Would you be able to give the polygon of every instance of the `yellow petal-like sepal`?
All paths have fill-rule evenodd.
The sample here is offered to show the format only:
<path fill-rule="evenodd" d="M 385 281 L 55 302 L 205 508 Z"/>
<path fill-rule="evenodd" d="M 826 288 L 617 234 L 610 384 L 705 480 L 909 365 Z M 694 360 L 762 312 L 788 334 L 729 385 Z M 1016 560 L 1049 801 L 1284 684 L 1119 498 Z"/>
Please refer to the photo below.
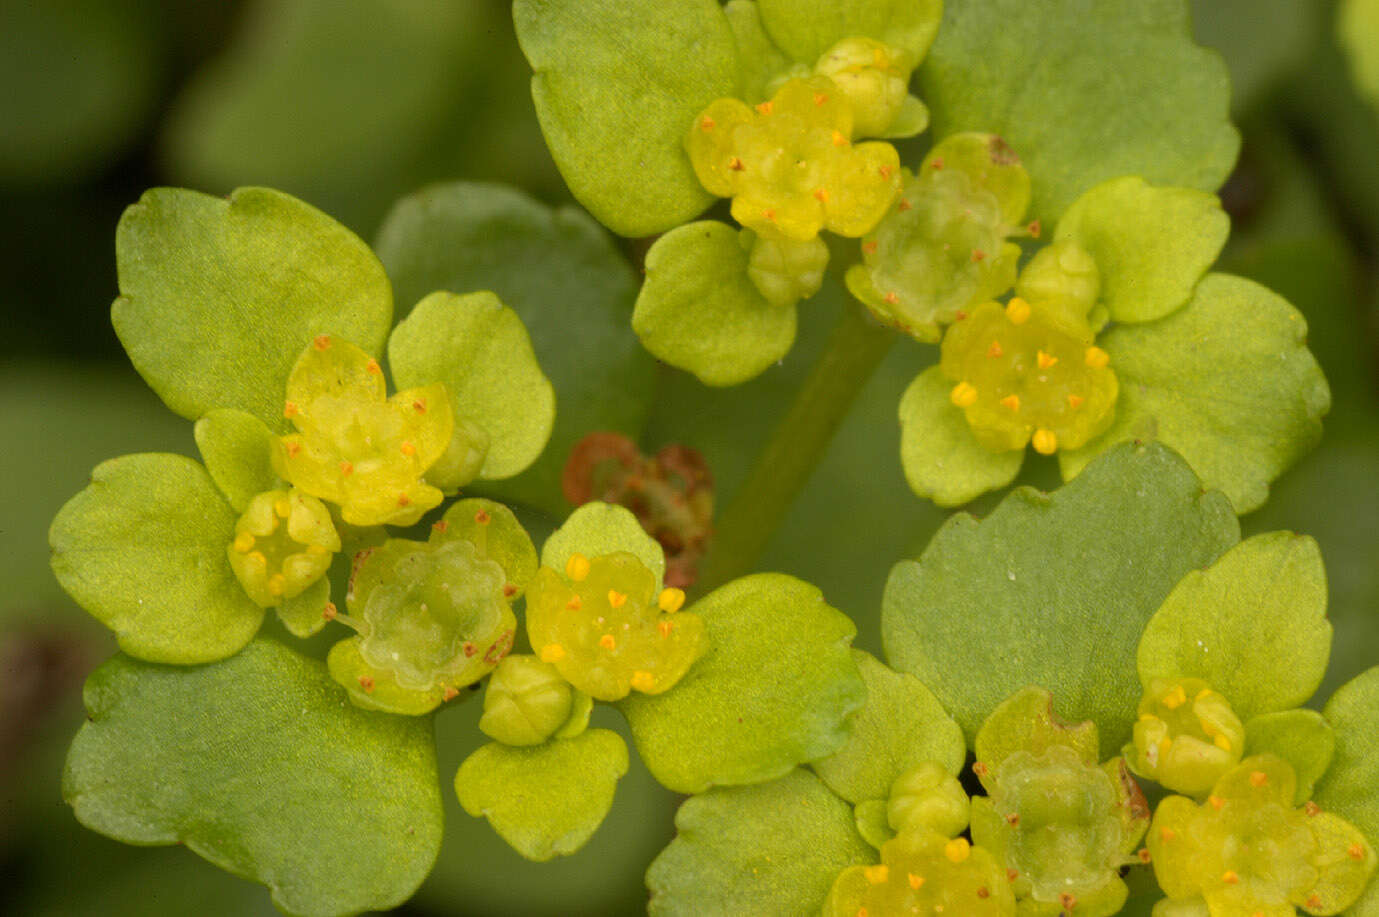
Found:
<path fill-rule="evenodd" d="M 251 498 L 235 527 L 235 535 L 227 550 L 230 566 L 251 599 L 261 607 L 273 607 L 302 593 L 328 570 L 334 553 L 340 551 L 341 543 L 328 510 L 319 500 L 294 489 L 262 492 Z"/>

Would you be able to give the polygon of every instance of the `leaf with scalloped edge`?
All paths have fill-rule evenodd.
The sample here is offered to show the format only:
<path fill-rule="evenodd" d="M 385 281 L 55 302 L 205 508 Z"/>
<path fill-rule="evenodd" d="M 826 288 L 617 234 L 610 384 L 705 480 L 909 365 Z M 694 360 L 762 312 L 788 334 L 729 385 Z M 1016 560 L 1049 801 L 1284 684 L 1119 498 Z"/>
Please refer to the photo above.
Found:
<path fill-rule="evenodd" d="M 747 273 L 749 252 L 741 243 L 738 230 L 722 222 L 707 220 L 681 226 L 658 238 L 646 255 L 646 277 L 632 317 L 632 327 L 648 351 L 665 362 L 694 374 L 707 385 L 722 386 L 735 385 L 753 378 L 784 357 L 794 343 L 796 331 L 796 307 L 768 303 Z"/>
<path fill-rule="evenodd" d="M 532 464 L 544 449 L 551 432 L 556 409 L 554 390 L 535 359 L 529 336 L 519 316 L 490 291 L 460 295 L 438 290 L 422 299 L 392 333 L 388 343 L 389 360 L 398 389 L 408 389 L 438 381 L 446 383 L 457 416 L 477 423 L 488 434 L 489 444 L 478 476 L 486 480 L 512 477 Z"/>
<path fill-rule="evenodd" d="M 1206 492 L 1182 459 L 1161 445 L 1119 446 L 1074 481 L 1047 495 L 1026 487 L 1015 490 L 982 520 L 960 513 L 939 530 L 919 559 L 894 566 L 883 593 L 882 636 L 892 668 L 913 674 L 929 687 L 970 738 L 999 703 L 1028 684 L 1052 691 L 1056 714 L 1065 721 L 1092 720 L 1099 726 L 1103 758 L 1115 754 L 1128 739 L 1142 689 L 1134 673 L 1135 653 L 1143 626 L 1176 583 L 1189 571 L 1206 565 L 1239 540 L 1239 523 L 1223 494 Z"/>
<path fill-rule="evenodd" d="M 835 754 L 812 763 L 811 767 L 835 793 L 854 804 L 869 800 L 888 799 L 895 779 L 926 761 L 937 761 L 955 776 L 962 767 L 967 751 L 961 728 L 951 719 L 929 689 L 911 675 L 894 671 L 863 650 L 852 651 L 867 690 L 867 704 L 853 716 L 848 742 Z"/>
<path fill-rule="evenodd" d="M 943 0 L 848 0 L 844 2 L 822 3 L 817 0 L 758 0 L 764 25 L 776 43 L 800 62 L 811 66 L 835 44 L 847 38 L 864 37 L 883 42 L 908 53 L 911 68 L 924 58 L 938 31 L 943 9 Z"/>
<path fill-rule="evenodd" d="M 1226 698 L 1243 722 L 1257 715 L 1301 706 L 1313 695 L 1326 671 L 1333 631 L 1326 617 L 1326 579 L 1319 548 L 1313 539 L 1284 531 L 1256 535 L 1233 547 L 1206 569 L 1190 571 L 1174 588 L 1145 627 L 1136 653 L 1140 682 L 1147 689 L 1155 679 L 1200 677 Z"/>
<path fill-rule="evenodd" d="M 567 739 L 556 739 L 537 746 L 513 747 L 491 741 L 470 755 L 459 768 L 453 784 L 463 808 L 472 816 L 487 818 L 495 830 L 521 855 L 537 862 L 573 853 L 586 843 L 610 810 L 618 780 L 627 772 L 629 761 L 626 745 L 616 732 L 596 728 Z"/>
<path fill-rule="evenodd" d="M 716 99 L 736 95 L 738 66 L 734 39 L 717 0 L 516 0 L 513 10 L 519 43 L 533 69 L 532 95 L 548 146 L 574 196 L 604 225 L 624 236 L 649 236 L 696 217 L 713 201 L 694 174 L 681 142 L 696 115 Z"/>
<path fill-rule="evenodd" d="M 196 444 L 208 472 L 234 509 L 242 512 L 252 497 L 259 493 L 281 487 L 282 483 L 270 462 L 275 435 L 260 419 L 246 412 L 234 409 L 216 409 L 201 417 L 194 426 Z"/>
<path fill-rule="evenodd" d="M 1229 78 L 1220 56 L 1193 43 L 1185 0 L 1044 0 L 985 0 L 979 3 L 948 2 L 939 34 L 919 75 L 922 99 L 931 107 L 933 136 L 940 137 L 966 129 L 1000 134 L 1023 160 L 1033 181 L 1031 216 L 1051 225 L 1082 192 L 1102 181 L 1124 175 L 1140 175 L 1157 184 L 1216 190 L 1233 168 L 1241 141 L 1229 118 Z"/>
<path fill-rule="evenodd" d="M 849 866 L 873 862 L 875 853 L 855 830 L 851 807 L 831 793 L 815 775 L 803 770 L 793 770 L 780 779 L 752 786 L 716 788 L 687 800 L 676 814 L 677 837 L 654 860 L 647 872 L 647 885 L 652 894 L 647 913 L 653 917 L 695 917 L 702 914 L 816 914 L 837 874 Z"/>
<path fill-rule="evenodd" d="M 944 375 L 937 365 L 922 371 L 906 389 L 899 405 L 901 432 L 900 456 L 907 483 L 918 496 L 930 499 L 940 506 L 956 506 L 971 501 L 985 492 L 1006 486 L 1016 477 L 1025 458 L 1024 449 L 995 452 L 977 442 L 961 409 L 954 406 L 949 397 L 954 383 Z"/>
<path fill-rule="evenodd" d="M 550 208 L 518 190 L 498 185 L 458 182 L 428 187 L 399 201 L 379 231 L 376 248 L 395 286 L 400 313 L 436 289 L 459 293 L 490 289 L 523 320 L 539 364 L 558 392 L 559 404 L 547 449 L 532 467 L 515 478 L 473 486 L 475 492 L 530 504 L 556 516 L 568 511 L 559 479 L 572 447 L 591 431 L 611 430 L 639 436 L 656 389 L 656 366 L 627 325 L 638 287 L 635 274 L 606 231 L 581 210 L 571 206 Z"/>
<path fill-rule="evenodd" d="M 230 567 L 227 554 L 237 516 L 201 464 L 179 455 L 139 454 L 108 460 L 93 470 L 90 485 L 67 502 L 53 521 L 49 534 L 53 571 L 64 588 L 83 607 L 114 631 L 122 650 L 143 660 L 187 665 L 208 662 L 233 655 L 255 636 L 265 611 L 250 600 Z"/>
<path fill-rule="evenodd" d="M 84 690 L 89 719 L 71 744 L 62 789 L 82 824 L 118 840 L 144 845 L 180 843 L 217 866 L 270 886 L 276 905 L 291 915 L 334 915 L 394 907 L 407 899 L 430 870 L 441 840 L 441 811 L 431 727 L 428 721 L 368 713 L 351 706 L 320 664 L 268 639 L 260 639 L 229 660 L 197 668 L 172 668 L 117 656 L 92 674 Z"/>
<path fill-rule="evenodd" d="M 1327 771 L 1333 758 L 1335 747 L 1335 732 L 1320 713 L 1307 709 L 1291 709 L 1262 714 L 1245 723 L 1246 738 L 1242 758 L 1266 753 L 1276 755 L 1288 761 L 1293 767 L 1298 782 L 1293 804 L 1300 805 L 1311 798 L 1316 783 Z"/>
<path fill-rule="evenodd" d="M 1335 731 L 1336 747 L 1330 768 L 1318 783 L 1314 799 L 1319 805 L 1340 815 L 1356 826 L 1372 844 L 1379 838 L 1379 795 L 1375 789 L 1379 784 L 1379 667 L 1372 667 L 1339 688 L 1326 704 L 1322 714 Z M 1353 917 L 1372 917 L 1379 912 L 1379 882 L 1372 881 L 1366 893 L 1348 912 Z"/>
<path fill-rule="evenodd" d="M 618 552 L 627 552 L 636 556 L 655 575 L 658 590 L 663 579 L 665 567 L 664 551 L 658 543 L 647 534 L 631 511 L 619 505 L 593 501 L 576 509 L 544 543 L 540 555 L 541 564 L 562 573 L 571 555 L 579 553 L 591 558 Z"/>
<path fill-rule="evenodd" d="M 1225 491 L 1240 514 L 1250 512 L 1266 502 L 1270 483 L 1310 450 L 1321 437 L 1321 419 L 1330 407 L 1329 387 L 1306 343 L 1307 325 L 1301 314 L 1283 299 L 1255 282 L 1214 272 L 1202 279 L 1188 305 L 1155 323 L 1116 326 L 1097 341 L 1109 354 L 1121 387 L 1114 420 L 1107 432 L 1078 450 L 1058 454 L 1065 480 L 1072 477 L 1113 442 L 1157 439 L 1182 454 L 1207 486 Z"/>
<path fill-rule="evenodd" d="M 378 355 L 392 321 L 392 292 L 379 260 L 358 237 L 323 213 L 284 193 L 262 188 L 241 188 L 224 199 L 177 188 L 154 188 L 125 210 L 115 234 L 120 296 L 111 308 L 114 327 L 136 369 L 172 410 L 193 420 L 216 408 L 236 408 L 251 413 L 277 431 L 284 429 L 283 402 L 287 378 L 298 357 L 316 335 L 332 334 Z"/>
<path fill-rule="evenodd" d="M 699 793 L 712 786 L 754 783 L 781 776 L 799 764 L 832 754 L 844 745 L 849 734 L 849 716 L 865 703 L 865 688 L 848 649 L 856 630 L 851 620 L 825 603 L 818 589 L 792 576 L 766 573 L 739 578 L 707 595 L 688 609 L 703 619 L 710 647 L 675 687 L 660 695 L 633 694 L 618 704 L 630 724 L 638 751 L 650 771 L 666 787 L 684 793 Z"/>
<path fill-rule="evenodd" d="M 1216 260 L 1229 235 L 1230 221 L 1215 195 L 1190 188 L 1152 186 L 1136 175 L 1106 181 L 1079 196 L 1059 219 L 1054 240 L 1074 240 L 1092 255 L 1101 277 L 1101 301 L 1114 322 L 1145 322 L 1167 315 L 1188 301 L 1196 284 Z"/>

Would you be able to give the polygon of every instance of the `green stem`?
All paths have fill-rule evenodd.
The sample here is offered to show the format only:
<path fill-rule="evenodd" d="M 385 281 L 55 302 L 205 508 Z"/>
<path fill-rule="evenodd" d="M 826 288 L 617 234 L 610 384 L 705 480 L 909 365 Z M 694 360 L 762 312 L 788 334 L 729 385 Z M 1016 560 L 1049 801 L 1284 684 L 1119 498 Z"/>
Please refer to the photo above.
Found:
<path fill-rule="evenodd" d="M 787 412 L 756 459 L 740 489 L 716 522 L 713 545 L 696 584 L 700 591 L 708 591 L 750 570 L 821 459 L 853 402 L 896 340 L 896 333 L 875 323 L 863 307 L 851 302 L 830 334 L 825 350 L 808 375 Z"/>

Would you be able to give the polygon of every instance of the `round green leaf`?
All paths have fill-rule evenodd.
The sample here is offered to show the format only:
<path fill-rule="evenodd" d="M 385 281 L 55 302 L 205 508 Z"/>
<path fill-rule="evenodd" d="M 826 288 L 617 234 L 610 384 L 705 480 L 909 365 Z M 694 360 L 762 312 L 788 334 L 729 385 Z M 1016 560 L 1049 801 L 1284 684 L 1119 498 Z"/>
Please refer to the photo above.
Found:
<path fill-rule="evenodd" d="M 253 642 L 232 659 L 199 668 L 169 668 L 117 656 L 90 676 L 84 694 L 89 717 L 71 745 L 62 790 L 82 824 L 118 840 L 143 845 L 180 843 L 217 866 L 268 885 L 277 906 L 291 915 L 333 915 L 393 907 L 408 898 L 431 868 L 441 840 L 441 811 L 430 725 L 425 721 L 367 713 L 348 704 L 321 664 L 267 639 Z"/>
<path fill-rule="evenodd" d="M 851 0 L 839 3 L 821 3 L 816 0 L 759 0 L 763 22 L 776 43 L 800 62 L 811 66 L 836 43 L 846 38 L 867 37 L 907 51 L 912 67 L 922 60 L 937 34 L 943 9 L 943 0 Z"/>
<path fill-rule="evenodd" d="M 1379 795 L 1375 789 L 1379 784 L 1379 666 L 1366 671 L 1337 690 L 1324 708 L 1323 715 L 1335 731 L 1335 754 L 1330 767 L 1318 784 L 1314 800 L 1321 806 L 1349 820 L 1373 843 L 1379 836 Z M 1367 905 L 1354 913 L 1369 915 L 1379 903 L 1373 884 L 1368 895 L 1362 901 Z"/>
<path fill-rule="evenodd" d="M 1153 680 L 1200 676 L 1225 697 L 1242 721 L 1261 714 L 1300 706 L 1312 696 L 1325 674 L 1333 630 L 1326 618 L 1326 578 L 1316 541 L 1284 531 L 1254 536 L 1232 548 L 1207 569 L 1191 571 L 1177 584 L 1145 627 L 1137 653 L 1140 682 L 1147 689 Z"/>
<path fill-rule="evenodd" d="M 855 804 L 868 800 L 888 799 L 895 779 L 926 761 L 937 761 L 955 776 L 965 763 L 966 747 L 961 729 L 946 713 L 937 699 L 919 680 L 908 674 L 894 672 L 867 652 L 852 651 L 867 690 L 866 704 L 851 720 L 851 734 L 846 744 L 835 754 L 812 763 L 812 768 L 836 794 Z"/>
<path fill-rule="evenodd" d="M 652 896 L 647 910 L 651 917 L 694 917 L 705 914 L 817 914 L 837 874 L 850 865 L 874 862 L 875 853 L 855 830 L 851 807 L 832 794 L 812 773 L 796 769 L 778 780 L 753 786 L 716 788 L 687 800 L 676 813 L 677 836 L 652 863 L 645 877 Z"/>
<path fill-rule="evenodd" d="M 954 383 L 943 374 L 938 366 L 932 366 L 920 374 L 906 389 L 899 406 L 901 433 L 900 456 L 907 482 L 918 496 L 930 499 L 940 506 L 956 506 L 970 501 L 983 493 L 1006 486 L 1016 477 L 1024 460 L 1025 449 L 994 452 L 977 442 L 961 409 L 951 403 L 949 395 Z"/>
<path fill-rule="evenodd" d="M 1036 4 L 1021 0 L 985 0 L 979 3 L 947 3 L 939 36 L 920 72 L 921 95 L 931 108 L 935 137 L 970 129 L 1001 134 L 1023 160 L 1033 181 L 1031 216 L 1051 225 L 1083 191 L 1102 181 L 1124 175 L 1141 175 L 1153 183 L 1215 191 L 1234 166 L 1240 138 L 1228 119 L 1229 79 L 1220 56 L 1192 42 L 1185 0 L 1050 0 Z"/>
<path fill-rule="evenodd" d="M 489 436 L 490 444 L 480 471 L 481 479 L 509 478 L 531 465 L 541 453 L 550 435 L 555 414 L 555 393 L 536 360 L 529 337 L 520 317 L 489 291 L 460 295 L 439 291 L 426 296 L 396 328 L 388 342 L 389 360 L 398 388 L 411 388 L 438 381 L 446 383 L 457 416 L 477 422 Z"/>
<path fill-rule="evenodd" d="M 557 739 L 534 747 L 513 747 L 489 742 L 469 756 L 459 768 L 453 785 L 463 808 L 473 817 L 486 817 L 494 829 L 522 856 L 538 862 L 573 853 L 585 844 L 605 818 L 612 804 L 617 782 L 627 771 L 629 762 L 626 744 L 615 732 L 595 728 L 568 739 Z"/>
<path fill-rule="evenodd" d="M 932 690 L 970 739 L 997 705 L 1027 684 L 1051 690 L 1057 714 L 1066 721 L 1093 720 L 1100 728 L 1103 758 L 1115 754 L 1129 737 L 1142 687 L 1134 674 L 1135 652 L 1143 626 L 1184 573 L 1209 563 L 1239 539 L 1238 521 L 1223 495 L 1205 492 L 1186 464 L 1168 449 L 1153 444 L 1118 447 L 1076 480 L 1048 495 L 1024 487 L 1009 494 L 984 521 L 960 513 L 939 530 L 918 561 L 902 561 L 893 568 L 883 596 L 882 634 L 892 667 L 913 674 Z"/>
<path fill-rule="evenodd" d="M 264 423 L 255 416 L 236 409 L 220 409 L 209 412 L 197 421 L 194 427 L 195 440 L 208 472 L 233 508 L 242 512 L 251 498 L 259 493 L 278 488 L 281 482 L 271 463 L 274 435 Z"/>
<path fill-rule="evenodd" d="M 577 508 L 543 545 L 541 553 L 541 565 L 561 572 L 572 554 L 579 553 L 591 558 L 618 552 L 630 552 L 649 568 L 656 577 L 658 590 L 664 577 L 665 563 L 664 552 L 660 544 L 647 534 L 631 511 L 622 506 L 594 501 Z"/>
<path fill-rule="evenodd" d="M 575 197 L 604 225 L 624 236 L 649 236 L 698 216 L 712 200 L 695 175 L 681 144 L 695 117 L 715 99 L 737 95 L 738 62 L 733 37 L 717 0 L 518 0 L 512 8 L 519 42 L 534 71 L 532 93 L 541 127 L 556 163 Z"/>
<path fill-rule="evenodd" d="M 1213 272 L 1203 279 L 1186 307 L 1152 324 L 1117 327 L 1097 341 L 1111 356 L 1111 366 L 1120 380 L 1120 395 L 1113 424 L 1106 433 L 1079 450 L 1059 453 L 1065 479 L 1070 478 L 1111 444 L 1126 440 L 1158 439 L 1183 455 L 1208 487 L 1223 489 L 1241 514 L 1256 509 L 1267 500 L 1270 483 L 1316 444 L 1321 434 L 1321 418 L 1331 405 L 1328 385 L 1306 344 L 1307 324 L 1301 315 L 1280 297 L 1252 281 Z"/>
<path fill-rule="evenodd" d="M 226 551 L 234 533 L 235 515 L 204 468 L 191 459 L 171 454 L 138 454 L 105 461 L 93 471 L 90 486 L 69 500 L 54 520 L 49 533 L 53 572 L 75 601 L 113 630 L 123 651 L 154 662 L 194 664 L 225 658 L 239 651 L 257 632 L 265 611 L 250 601 L 230 567 Z"/>
<path fill-rule="evenodd" d="M 1248 757 L 1259 754 L 1274 754 L 1288 761 L 1292 766 L 1297 778 L 1297 787 L 1294 802 L 1298 806 L 1311 798 L 1316 783 L 1327 771 L 1332 761 L 1335 748 L 1335 732 L 1320 713 L 1306 709 L 1291 709 L 1258 715 L 1245 723 L 1246 739 L 1242 757 Z"/>
<path fill-rule="evenodd" d="M 709 638 L 709 650 L 674 688 L 661 695 L 634 694 L 620 703 L 643 761 L 662 785 L 682 793 L 698 793 L 712 786 L 755 783 L 781 776 L 799 764 L 830 755 L 844 745 L 849 735 L 848 717 L 865 703 L 865 688 L 848 648 L 856 630 L 851 620 L 825 603 L 818 588 L 784 574 L 757 574 L 729 582 L 689 608 L 703 619 Z"/>
<path fill-rule="evenodd" d="M 551 209 L 515 190 L 493 185 L 459 183 L 434 186 L 402 200 L 392 211 L 379 234 L 378 251 L 396 286 L 398 302 L 408 307 L 436 289 L 462 293 L 490 289 L 519 315 L 531 337 L 533 351 L 561 398 L 548 448 L 536 464 L 514 479 L 473 488 L 487 494 L 522 501 L 559 516 L 569 511 L 560 486 L 560 474 L 573 446 L 592 430 L 614 430 L 638 437 L 655 391 L 655 365 L 627 326 L 637 285 L 630 267 L 603 230 L 584 213 L 572 208 Z"/>
<path fill-rule="evenodd" d="M 765 299 L 747 274 L 749 251 L 741 245 L 737 229 L 716 221 L 700 221 L 676 228 L 660 237 L 648 252 L 645 260 L 646 280 L 637 300 L 631 324 L 645 347 L 659 359 L 692 373 L 707 385 L 721 386 L 734 385 L 751 379 L 782 358 L 792 347 L 796 331 L 796 307 L 774 305 Z"/>
<path fill-rule="evenodd" d="M 112 307 L 113 326 L 136 368 L 172 410 L 193 420 L 216 408 L 238 408 L 281 430 L 285 382 L 295 361 L 315 336 L 328 333 L 379 354 L 392 320 L 392 294 L 381 265 L 362 241 L 323 213 L 287 195 L 264 188 L 243 188 L 223 199 L 181 189 L 154 188 L 124 212 L 116 232 L 116 252 L 121 294 Z"/>
<path fill-rule="evenodd" d="M 1189 188 L 1151 186 L 1139 177 L 1127 176 L 1099 184 L 1074 201 L 1058 222 L 1054 240 L 1072 239 L 1089 252 L 1097 264 L 1102 284 L 1101 300 L 1113 321 L 1138 322 L 1154 320 L 1172 312 L 1187 302 L 1200 278 L 1216 260 L 1229 234 L 1230 222 L 1215 195 Z"/>

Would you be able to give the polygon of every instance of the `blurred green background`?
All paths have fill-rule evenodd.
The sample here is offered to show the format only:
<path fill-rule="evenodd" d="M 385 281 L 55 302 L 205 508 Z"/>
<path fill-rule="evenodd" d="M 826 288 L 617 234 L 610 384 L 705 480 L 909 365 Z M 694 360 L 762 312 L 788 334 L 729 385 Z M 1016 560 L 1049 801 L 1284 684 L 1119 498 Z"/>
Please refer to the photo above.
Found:
<path fill-rule="evenodd" d="M 130 451 L 194 452 L 190 426 L 163 408 L 126 361 L 107 320 L 116 285 L 112 239 L 120 211 L 149 186 L 175 184 L 220 194 L 245 183 L 270 185 L 303 197 L 371 240 L 394 200 L 429 183 L 458 179 L 512 183 L 550 205 L 569 200 L 542 142 L 527 89 L 528 74 L 502 0 L 6 0 L 0 3 L 0 283 L 7 333 L 0 337 L 0 413 L 9 431 L 0 445 L 0 791 L 0 912 L 30 915 L 273 914 L 264 889 L 225 875 L 182 849 L 124 847 L 81 829 L 59 797 L 64 746 L 81 721 L 80 682 L 114 647 L 107 633 L 63 596 L 47 569 L 48 520 L 100 460 Z M 1335 403 L 1322 446 L 1278 483 L 1267 507 L 1243 520 L 1248 533 L 1284 528 L 1315 535 L 1327 560 L 1336 637 L 1331 672 L 1319 698 L 1379 659 L 1379 100 L 1361 99 L 1335 38 L 1333 6 L 1313 0 L 1195 0 L 1197 37 L 1223 52 L 1236 82 L 1235 113 L 1245 139 L 1240 165 L 1222 193 L 1235 229 L 1221 268 L 1260 280 L 1287 296 L 1308 317 L 1312 347 L 1331 381 Z M 879 653 L 878 602 L 889 565 L 919 552 L 946 515 L 909 494 L 900 474 L 895 409 L 901 390 L 936 351 L 901 340 L 878 371 L 760 564 L 810 580 L 859 624 L 859 645 Z M 402 913 L 447 915 L 629 915 L 645 909 L 640 873 L 671 835 L 675 800 L 634 763 L 608 820 L 584 852 L 554 864 L 528 865 L 449 799 L 446 843 L 432 878 Z M 722 506 L 802 378 L 844 302 L 836 285 L 801 311 L 801 339 L 783 365 L 739 389 L 711 392 L 681 372 L 661 371 L 643 447 L 682 442 L 702 450 L 712 466 Z M 478 742 L 473 701 L 438 717 L 443 779 Z M 1022 480 L 1047 487 L 1057 483 L 1051 463 L 1035 462 Z M 528 323 L 560 328 L 559 302 Z M 640 248 L 619 242 L 634 265 Z"/>

